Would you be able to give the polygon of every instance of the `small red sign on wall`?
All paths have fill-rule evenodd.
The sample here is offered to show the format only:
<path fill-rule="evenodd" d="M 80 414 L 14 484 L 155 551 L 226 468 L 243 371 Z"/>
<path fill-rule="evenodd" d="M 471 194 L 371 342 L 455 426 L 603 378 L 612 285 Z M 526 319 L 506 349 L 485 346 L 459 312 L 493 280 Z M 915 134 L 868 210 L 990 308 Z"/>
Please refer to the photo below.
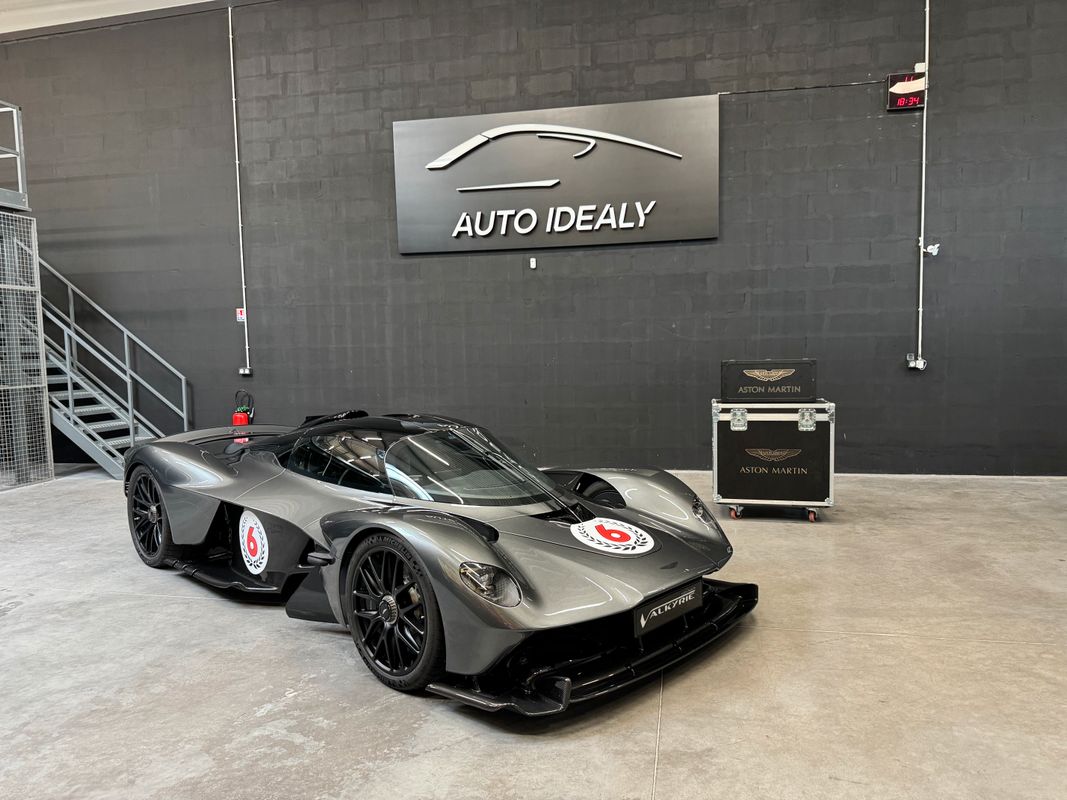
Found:
<path fill-rule="evenodd" d="M 926 82 L 925 74 L 920 72 L 891 74 L 887 77 L 887 111 L 898 111 L 920 109 L 925 106 Z"/>
<path fill-rule="evenodd" d="M 236 322 L 241 323 L 246 323 L 246 309 L 242 307 L 239 307 L 235 309 Z"/>

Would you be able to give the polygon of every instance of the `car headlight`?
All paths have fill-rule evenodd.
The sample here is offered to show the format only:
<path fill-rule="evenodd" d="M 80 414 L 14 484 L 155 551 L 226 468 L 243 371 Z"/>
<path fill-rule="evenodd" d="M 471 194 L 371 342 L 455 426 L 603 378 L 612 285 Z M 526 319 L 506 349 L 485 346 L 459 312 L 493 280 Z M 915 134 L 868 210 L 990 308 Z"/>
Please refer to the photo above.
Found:
<path fill-rule="evenodd" d="M 463 583 L 474 592 L 485 599 L 497 605 L 505 607 L 513 607 L 518 605 L 521 600 L 521 592 L 517 583 L 504 569 L 495 566 L 474 562 L 466 562 L 461 564 L 459 570 Z"/>

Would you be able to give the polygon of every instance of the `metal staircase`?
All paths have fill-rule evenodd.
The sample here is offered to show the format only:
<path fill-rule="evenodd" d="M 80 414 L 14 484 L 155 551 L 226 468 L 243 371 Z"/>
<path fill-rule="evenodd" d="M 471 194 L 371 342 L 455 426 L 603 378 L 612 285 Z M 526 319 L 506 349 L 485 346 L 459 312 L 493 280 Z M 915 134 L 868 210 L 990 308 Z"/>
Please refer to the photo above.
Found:
<path fill-rule="evenodd" d="M 0 165 L 14 164 L 13 178 L 0 173 L 0 488 L 51 478 L 53 473 L 44 395 L 47 389 L 47 408 L 53 425 L 115 478 L 122 478 L 124 453 L 137 442 L 190 427 L 187 378 L 38 255 L 36 225 L 32 218 L 19 213 L 29 211 L 20 108 L 0 100 L 0 119 L 12 123 L 11 147 L 0 146 Z"/>
<path fill-rule="evenodd" d="M 165 435 L 158 420 L 168 416 L 166 428 L 189 430 L 188 382 L 185 376 L 40 257 L 42 308 L 49 405 L 52 424 L 115 478 L 122 478 L 124 453 L 135 443 Z"/>

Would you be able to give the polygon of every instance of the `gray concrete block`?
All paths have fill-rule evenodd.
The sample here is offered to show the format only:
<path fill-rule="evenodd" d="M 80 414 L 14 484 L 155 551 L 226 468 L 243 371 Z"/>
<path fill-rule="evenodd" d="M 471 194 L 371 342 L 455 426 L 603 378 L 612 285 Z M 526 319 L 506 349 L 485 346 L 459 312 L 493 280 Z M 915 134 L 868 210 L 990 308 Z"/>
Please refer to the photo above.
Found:
<path fill-rule="evenodd" d="M 636 32 L 638 36 L 643 37 L 682 33 L 692 30 L 692 20 L 690 16 L 683 14 L 661 14 L 636 20 Z"/>
<path fill-rule="evenodd" d="M 357 111 L 335 115 L 335 130 L 339 133 L 345 133 L 363 130 L 367 131 L 381 129 L 381 112 L 375 108 L 362 111 Z"/>
<path fill-rule="evenodd" d="M 686 79 L 686 66 L 684 62 L 677 61 L 665 63 L 643 64 L 635 66 L 633 74 L 634 81 L 637 85 L 680 81 Z"/>
<path fill-rule="evenodd" d="M 524 91 L 529 94 L 534 95 L 552 94 L 562 92 L 570 92 L 573 88 L 573 75 L 569 72 L 556 72 L 537 75 L 533 75 L 526 79 L 524 86 Z"/>
<path fill-rule="evenodd" d="M 435 62 L 432 66 L 433 72 L 436 79 L 447 79 L 469 78 L 485 74 L 484 55 L 476 54 L 464 58 L 447 60 Z"/>
<path fill-rule="evenodd" d="M 540 67 L 545 70 L 553 70 L 563 68 L 588 66 L 592 63 L 590 46 L 582 45 L 557 48 L 553 47 L 541 48 L 538 52 L 538 56 Z"/>
<path fill-rule="evenodd" d="M 476 100 L 493 99 L 503 97 L 513 97 L 517 89 L 517 82 L 515 77 L 506 78 L 491 78 L 470 82 L 471 97 Z"/>
<path fill-rule="evenodd" d="M 439 106 L 460 105 L 466 102 L 468 86 L 466 82 L 459 81 L 455 82 L 444 82 L 439 81 L 432 83 L 428 83 L 417 88 L 418 94 L 418 104 L 424 106 Z"/>
<path fill-rule="evenodd" d="M 648 60 L 650 52 L 650 44 L 644 40 L 636 40 L 634 41 L 615 41 L 594 45 L 592 49 L 593 61 L 598 64 L 606 64 L 629 63 Z"/>
<path fill-rule="evenodd" d="M 431 22 L 429 18 L 407 18 L 403 19 L 390 19 L 385 21 L 383 27 L 384 41 L 389 42 L 406 41 L 416 39 L 425 39 L 431 36 Z"/>
<path fill-rule="evenodd" d="M 964 22 L 968 30 L 996 29 L 1001 30 L 1008 28 L 1023 26 L 1027 24 L 1027 8 L 1022 5 L 1008 4 L 967 11 L 964 17 Z"/>
<path fill-rule="evenodd" d="M 269 72 L 275 75 L 282 73 L 309 71 L 313 70 L 315 66 L 314 54 L 310 52 L 294 53 L 277 54 L 269 56 Z"/>
<path fill-rule="evenodd" d="M 695 56 L 711 54 L 709 37 L 703 35 L 691 35 L 693 36 L 676 37 L 655 43 L 652 56 L 657 60 L 665 60 L 679 58 L 691 58 Z M 644 60 L 639 57 L 631 60 Z"/>

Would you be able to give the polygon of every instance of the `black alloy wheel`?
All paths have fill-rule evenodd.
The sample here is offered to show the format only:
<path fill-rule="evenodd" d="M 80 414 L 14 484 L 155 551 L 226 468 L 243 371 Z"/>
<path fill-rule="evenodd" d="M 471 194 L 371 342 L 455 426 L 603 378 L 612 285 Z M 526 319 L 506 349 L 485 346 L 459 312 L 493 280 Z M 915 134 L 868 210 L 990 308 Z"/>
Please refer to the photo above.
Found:
<path fill-rule="evenodd" d="M 135 550 L 144 563 L 155 568 L 166 566 L 165 561 L 177 555 L 178 548 L 172 543 L 169 522 L 163 502 L 160 487 L 148 469 L 139 465 L 131 474 L 127 493 L 128 519 Z"/>
<path fill-rule="evenodd" d="M 362 542 L 357 548 L 348 572 L 346 599 L 352 635 L 361 656 L 376 677 L 390 687 L 406 691 L 420 689 L 443 673 L 444 645 L 438 608 L 429 580 L 413 552 L 399 539 L 387 534 L 375 534 Z"/>

